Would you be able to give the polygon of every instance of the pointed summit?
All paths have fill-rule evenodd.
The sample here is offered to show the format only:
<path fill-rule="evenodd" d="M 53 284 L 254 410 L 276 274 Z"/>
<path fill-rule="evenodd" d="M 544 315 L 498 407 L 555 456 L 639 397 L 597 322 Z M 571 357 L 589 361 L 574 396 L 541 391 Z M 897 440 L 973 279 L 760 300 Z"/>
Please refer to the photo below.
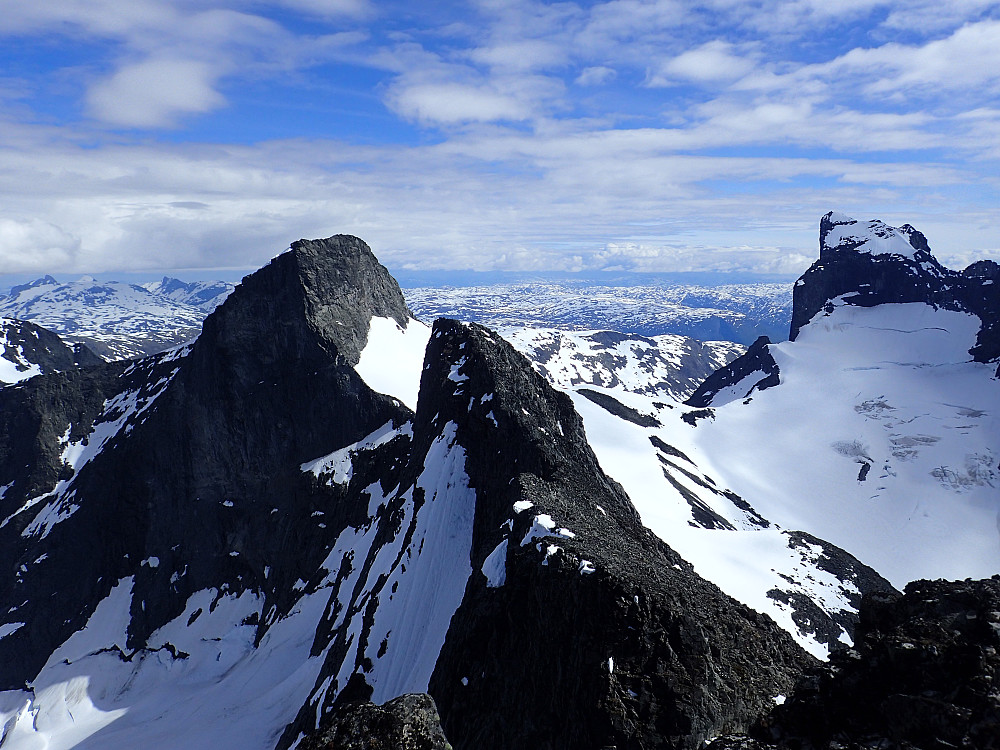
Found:
<path fill-rule="evenodd" d="M 283 360 L 324 361 L 329 357 L 349 366 L 356 365 L 366 342 L 372 317 L 392 318 L 404 329 L 411 317 L 399 286 L 362 240 L 348 235 L 337 235 L 324 239 L 295 241 L 290 250 L 273 259 L 268 265 L 246 277 L 225 302 L 205 320 L 199 345 L 252 357 L 264 364 Z"/>

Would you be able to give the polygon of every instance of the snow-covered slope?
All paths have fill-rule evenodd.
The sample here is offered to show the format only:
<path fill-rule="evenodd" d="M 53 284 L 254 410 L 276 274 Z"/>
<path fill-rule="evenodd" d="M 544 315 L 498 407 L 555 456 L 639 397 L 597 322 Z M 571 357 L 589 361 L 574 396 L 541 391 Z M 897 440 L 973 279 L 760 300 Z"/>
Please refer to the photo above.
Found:
<path fill-rule="evenodd" d="M 705 451 L 720 478 L 753 503 L 759 512 L 782 526 L 805 529 L 852 551 L 899 585 L 916 578 L 988 576 L 1000 571 L 1000 537 L 997 526 L 1000 503 L 1000 418 L 1000 387 L 989 364 L 972 362 L 969 353 L 981 325 L 977 316 L 914 303 L 858 308 L 837 301 L 833 310 L 802 328 L 795 342 L 770 346 L 770 352 L 780 369 L 780 384 L 744 400 L 720 401 L 709 419 L 698 421 L 696 441 Z"/>
<path fill-rule="evenodd" d="M 821 222 L 821 258 L 801 279 L 795 293 L 805 308 L 816 311 L 797 329 L 795 340 L 766 347 L 778 370 L 778 384 L 747 397 L 736 390 L 693 399 L 712 408 L 711 417 L 697 421 L 696 440 L 720 478 L 749 500 L 766 517 L 784 526 L 802 528 L 848 549 L 899 585 L 916 578 L 987 576 L 1000 572 L 1000 452 L 1000 385 L 991 356 L 997 314 L 996 270 L 976 263 L 972 273 L 950 271 L 936 263 L 923 236 L 909 225 L 899 229 L 831 214 Z M 843 289 L 857 270 L 870 270 L 873 280 L 856 284 L 858 292 Z M 830 296 L 823 306 L 814 304 L 818 291 Z"/>
<path fill-rule="evenodd" d="M 197 336 L 206 311 L 192 304 L 181 303 L 137 285 L 114 282 L 99 282 L 89 276 L 70 282 L 59 283 L 50 275 L 29 284 L 14 287 L 6 298 L 0 300 L 0 315 L 29 321 L 55 332 L 67 342 L 85 344 L 107 359 L 123 359 L 161 351 L 189 340 Z"/>
<path fill-rule="evenodd" d="M 426 287 L 405 289 L 408 305 L 419 318 L 430 320 L 441 316 L 478 322 L 497 330 L 516 328 L 553 328 L 566 331 L 611 330 L 648 337 L 670 334 L 681 335 L 705 341 L 725 340 L 748 344 L 760 335 L 768 335 L 775 340 L 786 338 L 791 311 L 791 287 L 784 284 L 751 284 L 708 287 L 681 285 L 612 286 L 586 282 L 537 282 L 473 287 Z"/>
<path fill-rule="evenodd" d="M 573 397 L 602 466 L 625 487 L 647 525 L 729 594 L 772 616 L 815 653 L 848 636 L 862 591 L 885 585 L 864 563 L 900 587 L 913 578 L 985 576 L 1000 572 L 1000 495 L 998 393 L 995 362 L 975 361 L 974 352 L 988 351 L 993 270 L 979 266 L 960 275 L 938 266 L 918 231 L 825 216 L 821 260 L 796 286 L 796 294 L 818 310 L 790 342 L 772 345 L 764 339 L 698 389 L 690 406 L 651 398 L 635 387 L 605 379 L 604 388 L 577 389 Z M 575 385 L 557 371 L 549 376 L 564 389 Z M 837 291 L 832 299 L 815 302 L 817 289 Z M 879 266 L 854 266 L 858 254 Z M 880 288 L 871 278 L 896 280 Z M 893 302 L 901 297 L 937 302 Z"/>

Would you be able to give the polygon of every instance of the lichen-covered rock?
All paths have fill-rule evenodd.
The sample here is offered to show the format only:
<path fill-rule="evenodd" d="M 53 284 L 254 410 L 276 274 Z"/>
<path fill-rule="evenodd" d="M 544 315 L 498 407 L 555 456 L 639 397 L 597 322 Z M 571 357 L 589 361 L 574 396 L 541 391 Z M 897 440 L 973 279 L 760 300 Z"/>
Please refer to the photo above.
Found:
<path fill-rule="evenodd" d="M 322 729 L 302 740 L 297 746 L 298 750 L 453 750 L 442 730 L 439 714 L 433 700 L 428 694 L 405 694 L 378 706 L 368 701 L 346 702 L 327 718 L 327 722 Z"/>

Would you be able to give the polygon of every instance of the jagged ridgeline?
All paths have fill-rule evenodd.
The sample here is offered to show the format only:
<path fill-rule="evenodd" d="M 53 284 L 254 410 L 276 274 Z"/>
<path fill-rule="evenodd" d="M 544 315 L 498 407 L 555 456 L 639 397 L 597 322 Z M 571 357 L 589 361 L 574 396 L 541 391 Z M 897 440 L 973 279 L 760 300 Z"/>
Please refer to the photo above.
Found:
<path fill-rule="evenodd" d="M 694 748 L 713 735 L 745 729 L 812 661 L 774 622 L 725 596 L 642 524 L 626 493 L 599 467 L 570 398 L 553 390 L 511 346 L 487 329 L 440 319 L 432 329 L 413 319 L 394 280 L 357 237 L 301 241 L 250 277 L 208 318 L 196 343 L 151 357 L 46 375 L 0 390 L 0 700 L 4 749 L 37 746 L 89 748 L 290 747 L 323 725 L 335 707 L 358 696 L 384 702 L 406 693 L 429 691 L 436 701 L 446 734 L 455 748 Z"/>

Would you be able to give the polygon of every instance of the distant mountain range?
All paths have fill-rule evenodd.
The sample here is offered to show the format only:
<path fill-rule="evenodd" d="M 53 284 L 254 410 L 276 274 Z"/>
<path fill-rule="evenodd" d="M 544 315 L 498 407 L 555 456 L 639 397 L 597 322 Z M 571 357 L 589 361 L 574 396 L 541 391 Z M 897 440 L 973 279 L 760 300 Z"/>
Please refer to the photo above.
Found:
<path fill-rule="evenodd" d="M 6 298 L 0 298 L 0 316 L 32 322 L 57 334 L 66 342 L 85 345 L 106 359 L 125 359 L 155 353 L 192 339 L 199 334 L 204 316 L 218 305 L 234 287 L 223 282 L 199 282 L 187 283 L 168 278 L 143 286 L 112 281 L 104 282 L 88 277 L 69 282 L 60 282 L 49 275 L 29 283 L 13 287 Z"/>
<path fill-rule="evenodd" d="M 664 285 L 610 286 L 593 281 L 581 282 L 533 282 L 467 287 L 426 287 L 404 289 L 407 301 L 417 318 L 429 320 L 444 316 L 479 323 L 498 330 L 509 328 L 555 328 L 565 330 L 612 330 L 649 337 L 666 334 L 682 335 L 705 341 L 721 340 L 749 344 L 762 334 L 776 341 L 787 338 L 792 312 L 792 285 L 776 283 L 731 284 L 712 287 L 674 284 Z"/>
<path fill-rule="evenodd" d="M 727 341 L 748 344 L 761 334 L 780 341 L 787 336 L 791 319 L 791 285 L 774 283 L 733 284 L 716 286 L 670 285 L 611 286 L 589 281 L 536 282 L 472 287 L 425 287 L 402 290 L 415 316 L 428 322 L 442 316 L 483 324 L 498 330 L 534 328 L 579 332 L 605 329 L 647 338 L 669 334 L 707 341 Z M 141 285 L 98 281 L 88 277 L 65 283 L 48 276 L 14 288 L 0 303 L 0 316 L 30 321 L 59 335 L 67 342 L 84 344 L 106 359 L 124 359 L 155 353 L 197 337 L 202 319 L 225 299 L 235 286 L 225 282 L 184 282 L 170 277 Z"/>

